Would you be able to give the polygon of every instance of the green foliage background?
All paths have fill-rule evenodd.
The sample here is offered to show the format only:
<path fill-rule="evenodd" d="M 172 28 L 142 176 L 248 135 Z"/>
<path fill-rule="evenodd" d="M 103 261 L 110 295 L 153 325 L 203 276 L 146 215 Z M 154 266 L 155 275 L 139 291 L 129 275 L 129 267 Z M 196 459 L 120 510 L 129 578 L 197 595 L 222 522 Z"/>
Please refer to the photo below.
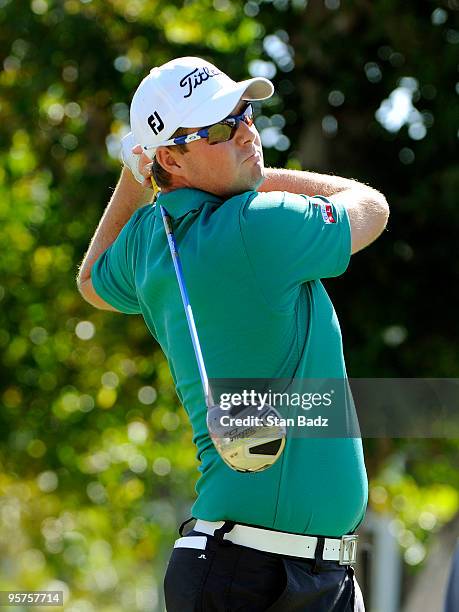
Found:
<path fill-rule="evenodd" d="M 327 284 L 342 322 L 349 374 L 354 377 L 453 377 L 457 375 L 457 254 L 459 171 L 457 164 L 459 1 L 347 0 L 277 0 L 160 2 L 153 0 L 0 0 L 0 116 L 0 237 L 2 248 L 0 263 L 0 345 L 2 349 L 0 435 L 0 589 L 62 588 L 70 593 L 66 611 L 159 610 L 162 575 L 178 522 L 187 517 L 197 472 L 190 432 L 172 387 L 166 363 L 141 318 L 96 311 L 82 300 L 75 286 L 76 271 L 120 172 L 115 149 L 128 124 L 128 106 L 134 89 L 149 69 L 181 54 L 207 57 L 238 80 L 247 77 L 249 67 L 271 74 L 278 93 L 262 107 L 257 124 L 265 133 L 267 164 L 338 174 L 368 182 L 384 192 L 393 210 L 387 233 L 373 246 L 355 258 L 345 276 Z M 459 508 L 458 444 L 457 440 L 374 440 L 366 442 L 372 508 L 396 514 L 394 527 L 409 564 L 422 563 L 429 534 L 451 518 Z M 401 83 L 411 87 L 415 112 L 399 129 L 387 130 L 374 114 Z"/>

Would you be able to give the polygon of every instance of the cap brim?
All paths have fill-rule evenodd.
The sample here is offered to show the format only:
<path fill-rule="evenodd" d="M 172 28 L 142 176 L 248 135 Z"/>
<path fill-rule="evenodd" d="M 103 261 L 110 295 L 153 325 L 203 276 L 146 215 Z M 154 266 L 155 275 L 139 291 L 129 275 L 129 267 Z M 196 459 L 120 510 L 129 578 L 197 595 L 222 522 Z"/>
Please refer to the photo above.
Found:
<path fill-rule="evenodd" d="M 240 99 L 251 101 L 263 100 L 271 97 L 274 92 L 274 87 L 270 80 L 263 77 L 257 77 L 236 83 L 234 87 L 221 89 L 214 95 L 207 100 L 205 104 L 201 104 L 181 120 L 181 127 L 188 128 L 198 128 L 218 122 L 229 115 L 238 103 Z"/>

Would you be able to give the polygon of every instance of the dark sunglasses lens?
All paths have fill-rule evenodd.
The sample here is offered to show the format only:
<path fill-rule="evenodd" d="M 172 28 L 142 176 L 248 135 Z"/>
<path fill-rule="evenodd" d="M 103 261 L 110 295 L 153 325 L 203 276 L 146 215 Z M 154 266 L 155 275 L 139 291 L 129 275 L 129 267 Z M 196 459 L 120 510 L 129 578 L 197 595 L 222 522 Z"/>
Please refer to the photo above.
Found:
<path fill-rule="evenodd" d="M 231 137 L 233 129 L 231 126 L 224 124 L 218 123 L 210 127 L 208 131 L 208 144 L 216 144 L 228 141 Z"/>

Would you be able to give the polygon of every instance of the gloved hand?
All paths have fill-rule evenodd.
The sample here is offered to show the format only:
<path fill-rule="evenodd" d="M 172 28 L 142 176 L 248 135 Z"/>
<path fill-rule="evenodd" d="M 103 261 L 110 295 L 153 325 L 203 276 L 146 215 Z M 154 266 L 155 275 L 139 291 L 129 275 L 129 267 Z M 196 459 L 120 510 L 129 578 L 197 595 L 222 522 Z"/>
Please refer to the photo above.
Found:
<path fill-rule="evenodd" d="M 152 160 L 143 152 L 139 144 L 138 152 L 134 154 L 133 149 L 137 146 L 133 133 L 131 131 L 121 139 L 121 145 L 120 158 L 124 165 L 130 169 L 134 177 L 139 183 L 144 184 L 146 179 L 149 179 L 151 172 L 150 164 Z"/>

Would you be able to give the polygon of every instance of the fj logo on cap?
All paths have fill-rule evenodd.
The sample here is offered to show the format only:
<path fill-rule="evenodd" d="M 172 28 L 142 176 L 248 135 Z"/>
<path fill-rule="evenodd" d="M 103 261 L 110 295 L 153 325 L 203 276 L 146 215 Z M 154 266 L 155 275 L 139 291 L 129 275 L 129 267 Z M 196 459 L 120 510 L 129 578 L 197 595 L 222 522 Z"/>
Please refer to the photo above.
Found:
<path fill-rule="evenodd" d="M 180 81 L 180 87 L 185 88 L 186 92 L 184 98 L 190 97 L 194 89 L 200 85 L 211 77 L 215 76 L 222 73 L 216 69 L 204 67 L 202 69 L 196 68 L 191 72 L 184 76 Z"/>
<path fill-rule="evenodd" d="M 159 115 L 157 111 L 155 111 L 155 113 L 149 116 L 147 120 L 149 127 L 151 128 L 155 135 L 156 135 L 164 129 L 164 123 Z"/>

